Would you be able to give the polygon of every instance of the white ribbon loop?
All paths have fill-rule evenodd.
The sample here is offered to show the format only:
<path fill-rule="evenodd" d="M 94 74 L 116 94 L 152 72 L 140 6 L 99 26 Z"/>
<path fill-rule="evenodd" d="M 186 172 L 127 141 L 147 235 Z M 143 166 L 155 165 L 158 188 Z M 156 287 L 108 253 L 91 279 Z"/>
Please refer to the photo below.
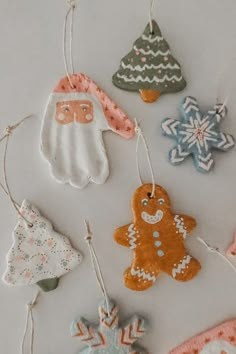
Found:
<path fill-rule="evenodd" d="M 110 311 L 109 300 L 105 285 L 105 284 L 101 270 L 101 269 L 95 250 L 92 243 L 92 234 L 89 223 L 86 219 L 85 222 L 85 224 L 87 232 L 87 236 L 85 237 L 85 241 L 87 242 L 90 253 L 91 260 L 93 269 L 95 273 L 97 282 L 98 282 L 99 287 L 105 300 L 107 311 L 108 316 L 110 317 Z"/>
<path fill-rule="evenodd" d="M 153 22 L 152 24 L 153 14 L 154 0 L 150 0 L 149 15 L 150 32 L 150 34 L 153 34 Z"/>
<path fill-rule="evenodd" d="M 146 154 L 147 159 L 151 176 L 152 186 L 151 198 L 153 198 L 155 193 L 155 182 L 153 169 L 151 161 L 149 149 L 145 138 L 139 124 L 138 123 L 136 118 L 135 121 L 135 131 L 137 135 L 136 152 L 136 165 L 138 174 L 141 184 L 143 184 L 143 181 L 141 175 L 139 161 L 139 156 L 138 152 L 139 150 L 139 146 L 140 138 L 141 138 L 143 143 Z"/>
<path fill-rule="evenodd" d="M 8 146 L 10 137 L 14 130 L 20 126 L 24 121 L 32 117 L 32 115 L 28 115 L 30 116 L 27 116 L 17 123 L 11 126 L 9 126 L 5 129 L 5 133 L 1 139 L 0 138 L 0 143 L 5 140 L 5 145 L 3 161 L 3 173 L 5 185 L 5 188 L 3 184 L 3 183 L 0 182 L 0 187 L 9 198 L 12 204 L 12 205 L 20 217 L 24 219 L 29 226 L 29 227 L 33 227 L 32 223 L 27 220 L 22 213 L 21 213 L 19 204 L 15 201 L 11 193 L 8 181 L 7 174 L 7 169 L 6 165 L 7 159 Z"/>
<path fill-rule="evenodd" d="M 217 99 L 217 103 L 218 103 L 222 104 L 221 109 L 220 107 L 219 113 L 223 112 L 229 100 L 232 96 L 236 87 L 236 82 L 235 75 L 232 75 L 232 71 L 233 72 L 236 65 L 236 57 L 233 57 L 225 66 L 219 78 L 218 85 Z"/>
<path fill-rule="evenodd" d="M 74 13 L 76 6 L 76 1 L 74 0 L 67 0 L 67 3 L 69 7 L 65 17 L 63 29 L 63 56 L 65 69 L 68 80 L 72 89 L 74 88 L 74 86 L 71 80 L 70 73 L 70 71 L 73 75 L 75 72 L 74 68 L 73 51 L 73 45 L 74 25 Z M 69 46 L 69 60 L 70 64 L 68 64 L 67 55 L 67 25 L 70 13 L 71 15 L 70 25 Z"/>

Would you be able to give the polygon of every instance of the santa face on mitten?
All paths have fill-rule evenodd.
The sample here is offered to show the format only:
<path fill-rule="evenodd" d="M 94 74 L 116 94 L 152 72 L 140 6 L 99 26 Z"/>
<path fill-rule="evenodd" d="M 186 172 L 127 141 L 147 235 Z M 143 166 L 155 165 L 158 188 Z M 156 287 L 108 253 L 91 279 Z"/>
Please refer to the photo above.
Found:
<path fill-rule="evenodd" d="M 134 135 L 134 124 L 125 114 L 93 81 L 83 74 L 70 76 L 73 89 L 67 77 L 61 80 L 54 90 L 49 99 L 44 118 L 41 139 L 41 149 L 44 156 L 50 164 L 52 174 L 56 180 L 62 183 L 68 183 L 77 188 L 83 188 L 90 182 L 101 184 L 105 182 L 109 174 L 109 166 L 103 141 L 102 132 L 106 130 L 111 130 L 124 138 L 129 139 Z"/>
<path fill-rule="evenodd" d="M 57 102 L 56 107 L 56 113 L 55 117 L 56 121 L 60 124 L 67 124 L 75 122 L 83 124 L 86 124 L 92 122 L 94 117 L 94 114 L 92 102 L 87 100 L 75 100 L 71 101 Z"/>

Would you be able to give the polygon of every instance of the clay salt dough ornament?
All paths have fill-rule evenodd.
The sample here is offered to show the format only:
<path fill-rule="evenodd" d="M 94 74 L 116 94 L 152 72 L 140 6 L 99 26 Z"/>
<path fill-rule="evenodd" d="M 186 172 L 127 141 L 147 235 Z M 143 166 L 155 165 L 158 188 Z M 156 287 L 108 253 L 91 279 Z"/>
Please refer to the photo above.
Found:
<path fill-rule="evenodd" d="M 236 354 L 236 319 L 226 322 L 191 339 L 187 341 L 183 344 L 172 350 L 169 354 L 230 354 Z"/>
<path fill-rule="evenodd" d="M 83 188 L 90 182 L 101 184 L 105 182 L 109 174 L 109 168 L 108 161 L 103 141 L 102 132 L 108 130 L 112 131 L 126 139 L 132 138 L 134 134 L 134 124 L 120 108 L 89 78 L 83 74 L 74 74 L 69 76 L 70 82 L 67 77 L 59 81 L 49 99 L 44 118 L 41 139 L 41 150 L 44 156 L 50 165 L 52 174 L 58 182 L 68 183 L 77 188 Z"/>
<path fill-rule="evenodd" d="M 166 191 L 159 185 L 155 185 L 155 193 L 151 198 L 152 184 L 144 184 L 135 191 L 132 201 L 132 209 L 134 218 L 132 223 L 125 225 L 115 230 L 114 237 L 117 243 L 129 248 L 133 251 L 133 258 L 132 265 L 125 271 L 124 276 L 125 285 L 132 290 L 142 291 L 151 287 L 155 282 L 160 272 L 165 272 L 177 281 L 188 281 L 195 277 L 201 268 L 200 264 L 196 259 L 189 255 L 184 245 L 184 241 L 188 234 L 196 227 L 196 221 L 191 217 L 186 215 L 176 214 L 172 212 L 169 197 Z"/>
<path fill-rule="evenodd" d="M 88 346 L 79 352 L 85 354 L 102 354 L 106 353 L 119 354 L 143 354 L 148 353 L 142 348 L 134 344 L 140 338 L 144 336 L 147 330 L 146 321 L 142 318 L 138 316 L 134 316 L 123 324 L 119 325 L 118 309 L 114 303 L 110 302 L 110 315 L 108 315 L 105 301 L 99 307 L 99 325 L 97 326 L 91 325 L 85 318 L 81 318 L 73 322 L 71 328 L 71 335 L 76 337 Z"/>
<path fill-rule="evenodd" d="M 32 204 L 24 199 L 20 209 L 21 214 L 33 225 L 29 225 L 20 215 L 13 235 L 13 244 L 7 255 L 7 268 L 2 280 L 9 285 L 17 286 L 37 284 L 45 291 L 54 290 L 58 285 L 60 277 L 74 268 L 81 262 L 82 258 L 81 254 L 72 247 L 68 239 L 64 236 L 54 231 L 51 222 L 41 215 L 38 209 Z"/>
<path fill-rule="evenodd" d="M 96 254 L 92 241 L 93 237 L 88 220 L 86 221 L 87 235 L 85 238 L 89 249 L 94 272 L 100 289 L 103 296 L 103 300 L 99 306 L 99 325 L 95 326 L 91 324 L 84 318 L 80 318 L 72 323 L 71 328 L 71 335 L 76 337 L 88 346 L 78 353 L 85 354 L 103 354 L 107 353 L 118 354 L 143 354 L 147 353 L 144 349 L 135 345 L 136 341 L 143 336 L 144 336 L 147 330 L 147 325 L 146 320 L 136 315 L 135 315 L 130 319 L 122 324 L 119 324 L 118 307 L 109 299 L 104 280 L 97 255 Z"/>
<path fill-rule="evenodd" d="M 114 85 L 121 89 L 129 91 L 135 91 L 139 92 L 144 102 L 152 103 L 158 99 L 163 94 L 177 92 L 182 90 L 186 87 L 186 83 L 182 75 L 180 65 L 177 61 L 171 54 L 169 46 L 163 37 L 158 24 L 154 21 L 152 21 L 152 32 L 150 32 L 150 24 L 147 25 L 142 35 L 136 40 L 130 53 L 124 57 L 121 61 L 119 70 L 114 75 L 112 80 L 113 80 Z"/>
<path fill-rule="evenodd" d="M 193 97 L 190 96 L 183 99 L 180 105 L 181 119 L 177 120 L 169 118 L 164 119 L 161 124 L 163 133 L 165 135 L 176 140 L 176 145 L 169 151 L 169 160 L 171 164 L 178 165 L 184 161 L 191 154 L 196 168 L 199 172 L 208 173 L 214 165 L 214 161 L 212 153 L 213 148 L 223 151 L 227 151 L 236 145 L 232 135 L 221 132 L 220 127 L 221 120 L 226 116 L 226 108 L 219 104 L 205 114 L 201 113 L 197 100 Z"/>

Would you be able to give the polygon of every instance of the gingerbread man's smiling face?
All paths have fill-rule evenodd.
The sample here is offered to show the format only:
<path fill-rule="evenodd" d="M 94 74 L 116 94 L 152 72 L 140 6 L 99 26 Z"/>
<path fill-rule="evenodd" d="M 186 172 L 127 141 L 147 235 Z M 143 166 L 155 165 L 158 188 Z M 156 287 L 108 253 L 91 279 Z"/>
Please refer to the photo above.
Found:
<path fill-rule="evenodd" d="M 152 198 L 152 184 L 145 184 L 138 188 L 135 193 L 133 197 L 132 203 L 132 207 L 135 219 L 137 221 L 139 220 L 148 224 L 154 225 L 158 223 L 163 219 L 165 215 L 170 213 L 170 202 L 169 197 L 165 190 L 161 186 L 157 185 L 155 187 L 155 192 Z"/>
<path fill-rule="evenodd" d="M 73 101 L 67 101 L 57 102 L 56 107 L 56 113 L 55 117 L 56 121 L 60 124 L 68 124 L 73 122 L 83 124 L 87 124 L 93 121 L 94 117 L 94 114 L 92 102 L 88 100 L 75 100 Z"/>

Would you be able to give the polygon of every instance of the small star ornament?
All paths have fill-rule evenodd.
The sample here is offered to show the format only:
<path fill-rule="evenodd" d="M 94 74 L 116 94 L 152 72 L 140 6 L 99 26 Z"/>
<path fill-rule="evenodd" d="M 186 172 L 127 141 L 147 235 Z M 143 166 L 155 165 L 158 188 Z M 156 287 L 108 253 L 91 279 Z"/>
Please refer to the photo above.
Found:
<path fill-rule="evenodd" d="M 213 109 L 204 114 L 201 113 L 197 100 L 193 97 L 187 96 L 189 97 L 184 98 L 180 105 L 181 119 L 177 120 L 170 118 L 164 119 L 161 124 L 163 134 L 171 138 L 175 139 L 177 144 L 169 151 L 169 160 L 171 164 L 178 165 L 184 161 L 189 155 L 193 156 L 194 165 L 199 172 L 207 173 L 213 168 L 214 162 L 212 151 L 214 148 L 225 152 L 234 147 L 235 143 L 234 137 L 232 135 L 224 133 L 220 130 L 220 126 L 221 120 L 225 117 L 227 112 L 225 107 L 218 103 Z"/>
<path fill-rule="evenodd" d="M 98 326 L 91 325 L 85 318 L 81 318 L 73 322 L 71 326 L 71 335 L 77 338 L 88 346 L 79 352 L 81 354 L 106 354 L 143 354 L 147 353 L 144 349 L 136 345 L 135 342 L 140 338 L 144 336 L 147 330 L 146 321 L 142 318 L 136 315 L 131 318 L 122 325 L 119 325 L 118 308 L 113 302 L 109 301 L 109 312 L 108 314 L 106 303 L 104 300 L 99 307 L 99 317 L 100 321 Z"/>

